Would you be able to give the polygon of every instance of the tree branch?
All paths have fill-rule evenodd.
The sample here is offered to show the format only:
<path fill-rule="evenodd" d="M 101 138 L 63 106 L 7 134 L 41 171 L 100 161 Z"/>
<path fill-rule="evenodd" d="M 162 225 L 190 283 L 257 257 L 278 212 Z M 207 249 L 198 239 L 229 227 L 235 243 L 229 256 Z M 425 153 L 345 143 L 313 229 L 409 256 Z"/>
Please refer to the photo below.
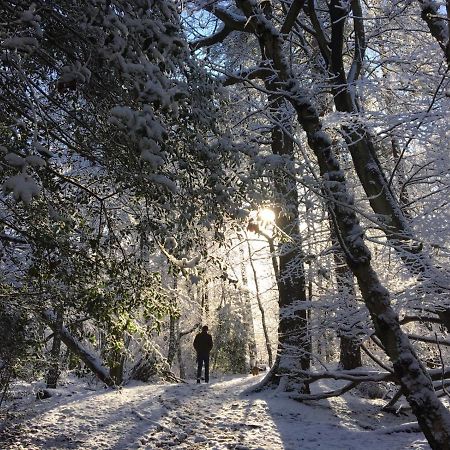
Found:
<path fill-rule="evenodd" d="M 390 372 L 366 371 L 348 370 L 350 371 L 323 371 L 319 372 L 299 371 L 304 377 L 303 381 L 310 383 L 314 382 L 320 379 L 326 379 L 345 380 L 359 383 L 369 381 L 373 381 L 377 382 L 382 381 L 397 381 L 396 375 Z"/>
<path fill-rule="evenodd" d="M 223 42 L 226 37 L 233 32 L 233 29 L 226 25 L 222 25 L 221 29 L 213 35 L 198 39 L 190 43 L 190 47 L 193 52 L 203 47 L 207 47 L 219 43 Z"/>
<path fill-rule="evenodd" d="M 324 59 L 327 66 L 328 66 L 331 58 L 331 54 L 329 46 L 329 41 L 323 28 L 316 14 L 314 0 L 308 0 L 308 15 L 311 21 L 312 26 L 313 26 L 321 54 Z"/>
<path fill-rule="evenodd" d="M 332 0 L 329 7 L 331 24 L 331 37 L 330 41 L 331 51 L 331 64 L 330 68 L 334 76 L 336 77 L 339 84 L 346 84 L 346 77 L 343 60 L 344 31 L 346 22 L 349 12 L 348 8 L 343 8 L 340 0 Z"/>
<path fill-rule="evenodd" d="M 438 317 L 422 316 L 416 315 L 412 315 L 414 316 L 406 316 L 401 319 L 399 323 L 402 325 L 412 322 L 424 322 L 431 323 L 442 324 L 442 320 Z"/>
<path fill-rule="evenodd" d="M 403 388 L 399 388 L 392 398 L 387 404 L 382 407 L 382 411 L 395 412 L 393 413 L 398 414 L 398 409 L 394 408 L 395 403 L 400 399 L 403 394 Z"/>
<path fill-rule="evenodd" d="M 4 241 L 11 242 L 17 244 L 28 244 L 28 242 L 24 239 L 16 237 L 10 236 L 4 233 L 0 233 L 0 241 Z"/>
<path fill-rule="evenodd" d="M 223 81 L 223 86 L 228 86 L 244 82 L 248 80 L 259 79 L 265 79 L 274 73 L 273 69 L 266 67 L 258 66 L 260 67 L 256 67 L 240 71 L 234 74 L 228 75 Z"/>
<path fill-rule="evenodd" d="M 322 393 L 314 394 L 300 394 L 296 396 L 291 398 L 298 401 L 313 400 L 319 400 L 327 398 L 339 396 L 352 389 L 357 386 L 360 382 L 350 382 L 343 387 L 339 389 Z"/>
<path fill-rule="evenodd" d="M 439 340 L 433 337 L 421 336 L 414 334 L 408 334 L 408 338 L 412 340 L 421 341 L 419 342 L 424 342 L 441 345 L 450 347 L 450 340 Z"/>
<path fill-rule="evenodd" d="M 194 325 L 189 329 L 184 331 L 180 331 L 179 334 L 180 337 L 182 337 L 189 334 L 193 332 L 198 328 L 199 324 L 200 323 L 197 323 Z"/>
<path fill-rule="evenodd" d="M 439 9 L 440 7 L 438 3 L 432 0 L 418 0 L 422 10 L 421 16 L 428 26 L 431 34 L 436 40 L 443 51 L 448 65 L 450 65 L 450 52 L 449 29 L 446 22 L 439 13 Z"/>
<path fill-rule="evenodd" d="M 247 19 L 243 16 L 233 13 L 229 11 L 225 8 L 212 4 L 208 4 L 204 6 L 204 9 L 212 14 L 224 23 L 226 27 L 227 27 L 233 30 L 242 31 L 251 31 L 246 29 Z"/>
<path fill-rule="evenodd" d="M 293 0 L 284 22 L 280 30 L 280 34 L 288 34 L 291 30 L 295 23 L 299 14 L 303 8 L 305 0 Z"/>
<path fill-rule="evenodd" d="M 385 370 L 391 373 L 394 373 L 393 369 L 392 369 L 387 366 L 367 349 L 364 345 L 365 344 L 361 344 L 360 346 L 363 351 L 376 363 Z"/>
<path fill-rule="evenodd" d="M 353 19 L 355 35 L 355 46 L 353 60 L 348 75 L 348 83 L 352 83 L 359 78 L 363 63 L 366 48 L 366 44 L 364 24 L 362 16 L 363 14 L 360 2 L 359 0 L 352 0 L 351 4 L 353 15 Z"/>

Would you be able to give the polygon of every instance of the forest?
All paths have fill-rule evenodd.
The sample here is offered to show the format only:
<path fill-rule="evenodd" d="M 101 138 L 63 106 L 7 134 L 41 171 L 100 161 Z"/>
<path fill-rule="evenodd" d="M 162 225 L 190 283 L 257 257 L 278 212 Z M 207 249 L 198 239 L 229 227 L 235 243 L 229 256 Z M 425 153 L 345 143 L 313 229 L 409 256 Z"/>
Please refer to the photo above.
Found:
<path fill-rule="evenodd" d="M 0 449 L 107 448 L 252 449 L 372 449 L 356 436 L 343 443 L 308 441 L 303 420 L 339 405 L 348 416 L 362 414 L 355 402 L 373 400 L 371 411 L 393 426 L 376 448 L 450 449 L 450 191 L 450 3 L 439 0 L 0 0 L 0 381 Z M 196 413 L 184 408 L 190 395 L 198 408 L 230 400 L 227 421 L 247 396 L 268 413 L 296 410 L 288 440 L 285 422 L 279 425 L 280 443 L 265 441 L 259 423 L 245 422 L 245 431 L 226 430 L 236 441 L 211 443 L 202 435 L 191 439 L 159 423 L 151 442 L 141 437 L 140 445 L 126 440 L 95 443 L 55 440 L 23 439 L 34 420 L 21 409 L 27 401 L 51 415 L 66 390 L 84 384 L 97 393 L 93 401 L 114 404 L 147 388 L 169 412 L 179 403 L 177 421 Z M 206 324 L 214 342 L 210 356 L 211 386 L 195 386 L 197 365 L 193 339 Z M 157 423 L 132 406 L 133 418 L 149 426 Z M 416 446 L 403 440 L 407 431 L 415 433 Z M 375 437 L 382 429 L 371 423 Z"/>

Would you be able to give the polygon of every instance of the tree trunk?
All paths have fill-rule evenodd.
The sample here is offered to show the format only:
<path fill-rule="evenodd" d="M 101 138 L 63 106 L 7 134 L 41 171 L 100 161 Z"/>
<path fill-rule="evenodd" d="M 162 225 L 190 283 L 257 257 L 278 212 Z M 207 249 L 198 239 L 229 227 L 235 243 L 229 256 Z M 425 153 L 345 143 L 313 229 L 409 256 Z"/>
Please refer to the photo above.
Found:
<path fill-rule="evenodd" d="M 182 331 L 178 329 L 178 335 L 177 354 L 180 376 L 181 380 L 186 378 L 186 372 L 182 350 L 181 339 L 184 337 L 189 335 L 198 330 L 200 323 L 195 323 L 190 329 L 183 331 Z"/>
<path fill-rule="evenodd" d="M 356 173 L 367 196 L 372 209 L 378 216 L 389 243 L 393 247 L 412 275 L 421 276 L 425 274 L 436 293 L 442 293 L 443 289 L 448 291 L 448 286 L 442 286 L 438 279 L 438 273 L 429 255 L 424 251 L 421 243 L 417 240 L 411 227 L 407 216 L 393 193 L 376 154 L 376 147 L 370 134 L 364 125 L 359 122 L 354 122 L 351 127 L 343 127 L 346 142 L 351 155 Z M 338 111 L 355 115 L 359 113 L 356 102 L 352 96 L 352 88 L 349 87 L 344 68 L 342 56 L 344 27 L 348 13 L 338 0 L 333 0 L 330 5 L 330 16 L 332 25 L 330 69 L 333 74 L 332 80 L 335 84 L 332 88 L 335 106 Z M 444 325 L 450 332 L 450 322 L 445 320 L 445 310 L 450 314 L 450 305 L 446 304 L 435 311 L 441 318 Z M 354 11 L 357 16 L 362 15 Z"/>
<path fill-rule="evenodd" d="M 279 177 L 275 176 L 275 191 L 282 202 L 276 217 L 276 227 L 281 231 L 283 242 L 288 236 L 290 241 L 279 244 L 279 253 L 278 268 L 279 276 L 277 281 L 279 294 L 279 323 L 278 332 L 279 338 L 276 375 L 278 380 L 282 374 L 295 373 L 299 370 L 305 371 L 310 368 L 311 344 L 308 327 L 308 309 L 303 306 L 306 301 L 306 283 L 299 223 L 299 210 L 298 191 L 296 182 L 288 179 L 285 175 L 280 173 Z M 282 109 L 284 102 L 279 100 L 273 106 L 277 108 L 273 112 L 276 123 L 285 124 L 283 128 L 277 124 L 273 126 L 271 144 L 273 154 L 294 158 L 294 147 L 291 135 L 285 130 L 291 130 L 291 126 L 282 116 L 287 112 Z M 273 88 L 272 83 L 266 83 L 268 88 Z"/>
<path fill-rule="evenodd" d="M 95 373 L 99 379 L 107 385 L 112 386 L 115 384 L 107 369 L 103 366 L 96 356 L 83 347 L 81 343 L 69 333 L 67 329 L 63 326 L 59 328 L 55 314 L 48 310 L 40 312 L 40 316 L 45 324 L 51 328 L 53 332 L 59 331 L 62 342 L 66 345 L 68 349 L 77 355 L 91 371 Z"/>
<path fill-rule="evenodd" d="M 209 282 L 205 281 L 205 285 L 203 288 L 201 299 L 202 315 L 202 323 L 209 323 L 209 300 L 208 287 L 208 283 Z"/>
<path fill-rule="evenodd" d="M 265 341 L 268 358 L 269 367 L 272 367 L 273 363 L 273 355 L 270 340 L 268 329 L 266 321 L 265 312 L 262 302 L 259 286 L 257 272 L 253 261 L 250 244 L 247 238 L 247 243 L 249 256 L 249 260 L 250 264 L 253 274 L 256 292 L 256 297 L 258 305 L 259 310 L 261 315 L 261 319 L 262 325 Z"/>
<path fill-rule="evenodd" d="M 110 371 L 109 373 L 111 378 L 114 380 L 114 384 L 120 386 L 123 382 L 124 369 L 125 359 L 125 352 L 122 350 L 115 350 L 110 353 L 108 360 L 108 363 Z"/>
<path fill-rule="evenodd" d="M 340 338 L 340 359 L 339 363 L 340 367 L 344 370 L 350 370 L 355 369 L 362 366 L 361 349 L 359 340 L 351 336 L 341 335 Z"/>
<path fill-rule="evenodd" d="M 241 272 L 242 284 L 247 288 L 243 293 L 241 290 L 240 296 L 243 309 L 243 314 L 242 314 L 246 331 L 246 335 L 248 340 L 248 352 L 249 366 L 248 368 L 249 370 L 256 365 L 257 361 L 257 350 L 255 334 L 253 314 L 252 310 L 252 306 L 250 300 L 248 288 L 248 281 L 247 277 L 246 268 L 244 264 L 244 251 L 241 246 L 240 250 L 241 258 Z"/>
<path fill-rule="evenodd" d="M 286 176 L 283 169 L 274 174 L 274 192 L 277 199 L 275 225 L 276 231 L 281 235 L 278 247 L 278 262 L 273 255 L 272 260 L 278 288 L 279 320 L 278 327 L 278 343 L 277 356 L 266 382 L 273 384 L 279 384 L 282 379 L 286 390 L 291 390 L 295 388 L 299 379 L 299 373 L 309 369 L 311 354 L 311 341 L 308 328 L 308 309 L 304 307 L 306 300 L 306 283 L 302 251 L 302 243 L 299 224 L 299 206 L 297 186 L 296 181 Z M 271 134 L 271 149 L 273 154 L 283 156 L 290 160 L 294 159 L 294 145 L 289 131 L 291 127 L 290 118 L 286 116 L 287 107 L 284 100 L 280 95 L 269 95 L 271 107 L 271 112 L 274 117 Z M 273 92 L 277 89 L 274 82 L 265 80 L 266 89 Z M 305 385 L 299 385 L 302 392 L 307 394 L 309 388 Z M 269 236 L 269 246 L 272 240 Z"/>
<path fill-rule="evenodd" d="M 169 324 L 169 344 L 167 360 L 169 367 L 172 367 L 173 362 L 177 353 L 178 347 L 178 334 L 179 318 L 171 314 L 169 318 L 170 323 Z"/>
<path fill-rule="evenodd" d="M 52 389 L 56 389 L 58 380 L 60 373 L 60 362 L 61 340 L 61 329 L 63 325 L 63 311 L 61 307 L 58 307 L 57 310 L 55 324 L 56 328 L 53 333 L 52 346 L 50 354 L 51 361 L 50 366 L 47 373 L 46 382 L 46 387 Z"/>
<path fill-rule="evenodd" d="M 182 380 L 186 379 L 186 370 L 184 362 L 184 358 L 183 358 L 181 345 L 179 343 L 177 350 L 177 356 L 179 368 L 179 375 Z"/>
<path fill-rule="evenodd" d="M 339 301 L 343 301 L 345 310 L 350 310 L 356 308 L 356 295 L 354 287 L 353 274 L 350 270 L 345 260 L 345 256 L 339 245 L 333 223 L 330 223 L 331 230 L 332 244 L 336 249 L 334 253 L 335 273 Z M 350 328 L 344 324 L 340 323 L 338 330 L 338 335 L 340 339 L 340 360 L 339 364 L 342 369 L 349 370 L 357 368 L 362 366 L 360 342 L 356 335 L 357 330 Z"/>
<path fill-rule="evenodd" d="M 177 353 L 177 348 L 179 344 L 179 316 L 172 313 L 169 316 L 169 343 L 167 361 L 170 369 Z M 178 308 L 177 299 L 177 294 L 176 292 L 178 284 L 177 281 L 177 275 L 174 273 L 173 277 L 172 304 L 174 310 Z"/>

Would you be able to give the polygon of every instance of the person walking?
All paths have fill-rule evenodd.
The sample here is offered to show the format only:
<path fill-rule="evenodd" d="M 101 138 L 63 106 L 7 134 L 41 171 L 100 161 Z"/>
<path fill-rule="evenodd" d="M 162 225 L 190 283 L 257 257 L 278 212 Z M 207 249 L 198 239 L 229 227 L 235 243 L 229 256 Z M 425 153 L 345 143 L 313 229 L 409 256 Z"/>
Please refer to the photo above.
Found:
<path fill-rule="evenodd" d="M 209 383 L 209 355 L 213 345 L 212 335 L 208 333 L 208 326 L 202 326 L 202 331 L 196 335 L 193 344 L 195 350 L 197 354 L 197 383 L 200 383 L 202 370 L 204 364 L 204 378 L 206 383 Z"/>

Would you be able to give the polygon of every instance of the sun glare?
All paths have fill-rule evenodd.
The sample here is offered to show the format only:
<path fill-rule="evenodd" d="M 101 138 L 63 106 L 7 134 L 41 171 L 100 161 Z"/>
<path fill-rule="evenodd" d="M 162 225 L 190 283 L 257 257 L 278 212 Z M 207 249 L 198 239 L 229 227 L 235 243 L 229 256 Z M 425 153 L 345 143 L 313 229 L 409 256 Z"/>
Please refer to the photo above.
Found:
<path fill-rule="evenodd" d="M 258 211 L 258 220 L 262 222 L 262 223 L 273 224 L 275 221 L 275 213 L 272 209 L 268 208 L 263 208 Z"/>

